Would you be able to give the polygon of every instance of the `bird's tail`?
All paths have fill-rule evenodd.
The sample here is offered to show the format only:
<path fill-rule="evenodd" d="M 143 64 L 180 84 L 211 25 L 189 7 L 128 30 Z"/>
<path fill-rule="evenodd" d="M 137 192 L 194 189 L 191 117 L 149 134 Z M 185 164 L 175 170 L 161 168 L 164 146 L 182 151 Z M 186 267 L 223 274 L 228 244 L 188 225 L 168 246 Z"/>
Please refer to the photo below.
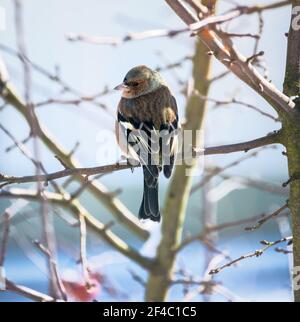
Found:
<path fill-rule="evenodd" d="M 143 166 L 144 178 L 144 186 L 143 199 L 140 207 L 139 214 L 139 219 L 150 219 L 153 221 L 159 222 L 160 220 L 159 200 L 158 197 L 158 180 L 159 170 L 157 166 Z"/>

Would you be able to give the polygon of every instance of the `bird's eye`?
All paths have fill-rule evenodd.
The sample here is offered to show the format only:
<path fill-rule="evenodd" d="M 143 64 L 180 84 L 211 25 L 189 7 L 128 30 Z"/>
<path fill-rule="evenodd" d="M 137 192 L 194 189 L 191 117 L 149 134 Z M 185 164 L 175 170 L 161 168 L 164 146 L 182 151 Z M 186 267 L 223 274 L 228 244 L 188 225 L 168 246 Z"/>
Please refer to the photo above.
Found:
<path fill-rule="evenodd" d="M 130 81 L 125 81 L 124 84 L 130 87 L 135 87 L 139 85 L 139 83 L 138 82 Z"/>

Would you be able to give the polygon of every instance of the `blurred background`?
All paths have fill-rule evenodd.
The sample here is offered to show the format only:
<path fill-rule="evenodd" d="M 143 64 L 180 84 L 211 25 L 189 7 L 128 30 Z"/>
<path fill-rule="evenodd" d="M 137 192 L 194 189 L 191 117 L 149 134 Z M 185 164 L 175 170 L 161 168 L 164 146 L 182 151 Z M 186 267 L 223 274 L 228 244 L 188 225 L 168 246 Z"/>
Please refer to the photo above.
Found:
<path fill-rule="evenodd" d="M 191 61 L 187 58 L 193 54 L 195 39 L 184 33 L 172 38 L 166 37 L 125 42 L 115 46 L 68 40 L 68 36 L 76 34 L 121 38 L 129 33 L 157 29 L 177 29 L 185 26 L 163 1 L 113 0 L 75 0 L 27 0 L 23 2 L 24 29 L 28 58 L 63 80 L 82 95 L 87 96 L 95 95 L 112 88 L 121 82 L 129 69 L 136 65 L 144 64 L 152 68 L 162 68 L 161 73 L 170 86 L 177 100 L 181 119 L 184 115 L 186 99 L 184 91 L 191 74 Z M 229 177 L 233 176 L 237 180 L 231 180 L 217 176 L 210 181 L 208 185 L 192 194 L 188 204 L 184 237 L 201 232 L 205 210 L 209 209 L 215 224 L 244 219 L 278 209 L 286 200 L 288 191 L 279 187 L 287 178 L 286 157 L 282 155 L 283 147 L 259 149 L 257 154 L 223 172 Z M 77 145 L 74 155 L 84 167 L 109 164 L 118 161 L 120 157 L 113 134 L 116 108 L 121 93 L 109 90 L 107 94 L 97 97 L 96 103 L 64 104 L 56 103 L 39 106 L 36 110 L 40 122 L 44 124 L 65 149 L 70 151 Z M 293 298 L 290 287 L 289 256 L 270 250 L 261 257 L 243 261 L 236 267 L 224 270 L 215 277 L 227 290 L 228 294 L 196 295 L 193 300 L 289 301 Z M 47 293 L 48 282 L 44 256 L 32 246 L 32 240 L 40 239 L 39 207 L 34 202 L 23 203 L 14 219 L 5 262 L 6 275 L 9 279 L 37 290 Z M 88 234 L 88 259 L 98 282 L 98 287 L 91 298 L 103 301 L 143 301 L 145 288 L 136 280 L 135 274 L 146 280 L 146 272 L 125 257 L 113 250 L 103 241 L 92 234 Z M 221 107 L 210 101 L 204 131 L 204 146 L 210 146 L 240 142 L 263 136 L 279 128 L 279 123 L 244 106 L 230 103 Z M 268 77 L 281 90 L 285 67 L 286 35 L 289 25 L 290 7 L 284 7 L 263 13 L 264 23 L 263 33 L 258 49 L 265 52 L 264 58 L 268 69 Z M 218 248 L 229 253 L 232 258 L 260 249 L 260 239 L 275 240 L 289 233 L 289 220 L 284 216 L 263 226 L 260 230 L 252 232 L 243 230 L 246 225 L 223 230 L 214 237 Z M 61 213 L 54 220 L 57 241 L 59 269 L 64 280 L 76 283 L 80 278 L 80 268 L 78 264 L 78 231 L 64 222 L 65 210 L 54 208 L 50 211 Z M 24 90 L 22 63 L 8 49 L 16 49 L 15 11 L 13 1 L 0 0 L 0 6 L 5 10 L 5 29 L 0 31 L 1 55 L 6 64 L 11 80 L 23 96 Z M 119 171 L 101 177 L 101 182 L 111 191 L 119 191 L 118 197 L 133 214 L 137 214 L 142 194 L 142 177 L 140 169 L 135 169 L 133 173 L 129 170 Z M 209 96 L 216 100 L 241 100 L 275 116 L 272 109 L 266 103 L 233 75 L 228 75 L 211 85 Z M 0 173 L 18 176 L 35 173 L 34 165 L 16 149 L 5 151 L 13 142 L 1 131 L 0 138 Z M 201 243 L 193 243 L 179 254 L 176 264 L 177 268 L 194 275 L 202 275 L 207 261 L 207 250 Z M 55 98 L 74 99 L 74 94 L 62 92 L 60 84 L 53 82 L 39 72 L 32 71 L 32 102 L 42 102 Z M 119 225 L 113 225 L 112 230 L 128 243 L 146 255 L 154 257 L 160 229 L 159 224 L 145 223 L 144 227 L 151 232 L 151 238 L 144 243 L 134 237 L 130 231 Z M 28 135 L 29 127 L 17 111 L 7 106 L 0 111 L 0 121 L 21 141 Z M 85 191 L 80 198 L 83 205 L 96 217 L 106 224 L 112 219 L 110 211 Z M 255 14 L 232 21 L 230 25 L 230 32 L 258 33 L 258 20 Z M 205 158 L 204 167 L 218 166 L 222 167 L 244 156 L 244 152 L 225 155 L 210 156 Z M 50 151 L 41 145 L 41 158 L 49 173 L 63 168 Z M 236 42 L 240 51 L 246 56 L 252 56 L 254 40 L 250 38 L 236 38 Z M 170 301 L 181 301 L 184 295 L 183 286 L 177 285 L 171 288 Z M 11 292 L 0 292 L 0 301 L 25 301 L 26 299 Z M 242 178 L 250 178 L 259 183 L 268 182 L 275 190 L 246 185 Z M 0 199 L 0 215 L 7 208 L 20 201 Z M 233 6 L 232 2 L 220 0 L 217 11 L 224 12 Z M 226 69 L 214 59 L 213 64 L 213 76 L 223 73 Z M 161 178 L 160 198 L 163 203 L 168 181 Z M 164 69 L 169 63 L 181 61 L 177 68 Z M 73 183 L 68 186 L 68 191 L 75 191 L 79 184 Z M 240 1 L 240 5 L 252 5 L 254 1 Z M 76 300 L 85 299 L 77 296 L 73 288 L 73 295 Z M 201 181 L 202 176 L 194 178 L 195 184 Z M 34 188 L 32 183 L 21 187 Z M 255 1 L 262 4 L 270 1 Z M 33 149 L 29 141 L 28 148 Z"/>

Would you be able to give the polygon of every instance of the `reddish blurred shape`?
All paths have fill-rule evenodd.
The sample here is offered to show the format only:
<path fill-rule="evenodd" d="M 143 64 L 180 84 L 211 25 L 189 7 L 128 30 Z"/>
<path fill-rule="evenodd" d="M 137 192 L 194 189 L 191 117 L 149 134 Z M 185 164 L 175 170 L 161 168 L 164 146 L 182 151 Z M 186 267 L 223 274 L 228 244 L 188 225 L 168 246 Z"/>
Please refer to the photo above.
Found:
<path fill-rule="evenodd" d="M 80 302 L 90 302 L 96 299 L 101 293 L 102 288 L 101 285 L 104 279 L 103 275 L 98 272 L 89 272 L 89 277 L 87 281 L 83 281 L 82 277 L 77 276 L 77 279 L 72 278 L 71 280 L 67 278 L 61 280 L 64 286 L 69 299 Z"/>

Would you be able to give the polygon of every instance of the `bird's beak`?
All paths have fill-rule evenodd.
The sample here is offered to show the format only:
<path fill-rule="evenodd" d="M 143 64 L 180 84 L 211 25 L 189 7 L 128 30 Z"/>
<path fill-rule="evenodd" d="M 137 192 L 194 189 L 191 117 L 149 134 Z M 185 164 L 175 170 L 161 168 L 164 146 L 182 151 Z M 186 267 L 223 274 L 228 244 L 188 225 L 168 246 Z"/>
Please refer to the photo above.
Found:
<path fill-rule="evenodd" d="M 114 87 L 114 90 L 122 90 L 128 87 L 123 83 L 119 84 L 118 86 Z"/>

